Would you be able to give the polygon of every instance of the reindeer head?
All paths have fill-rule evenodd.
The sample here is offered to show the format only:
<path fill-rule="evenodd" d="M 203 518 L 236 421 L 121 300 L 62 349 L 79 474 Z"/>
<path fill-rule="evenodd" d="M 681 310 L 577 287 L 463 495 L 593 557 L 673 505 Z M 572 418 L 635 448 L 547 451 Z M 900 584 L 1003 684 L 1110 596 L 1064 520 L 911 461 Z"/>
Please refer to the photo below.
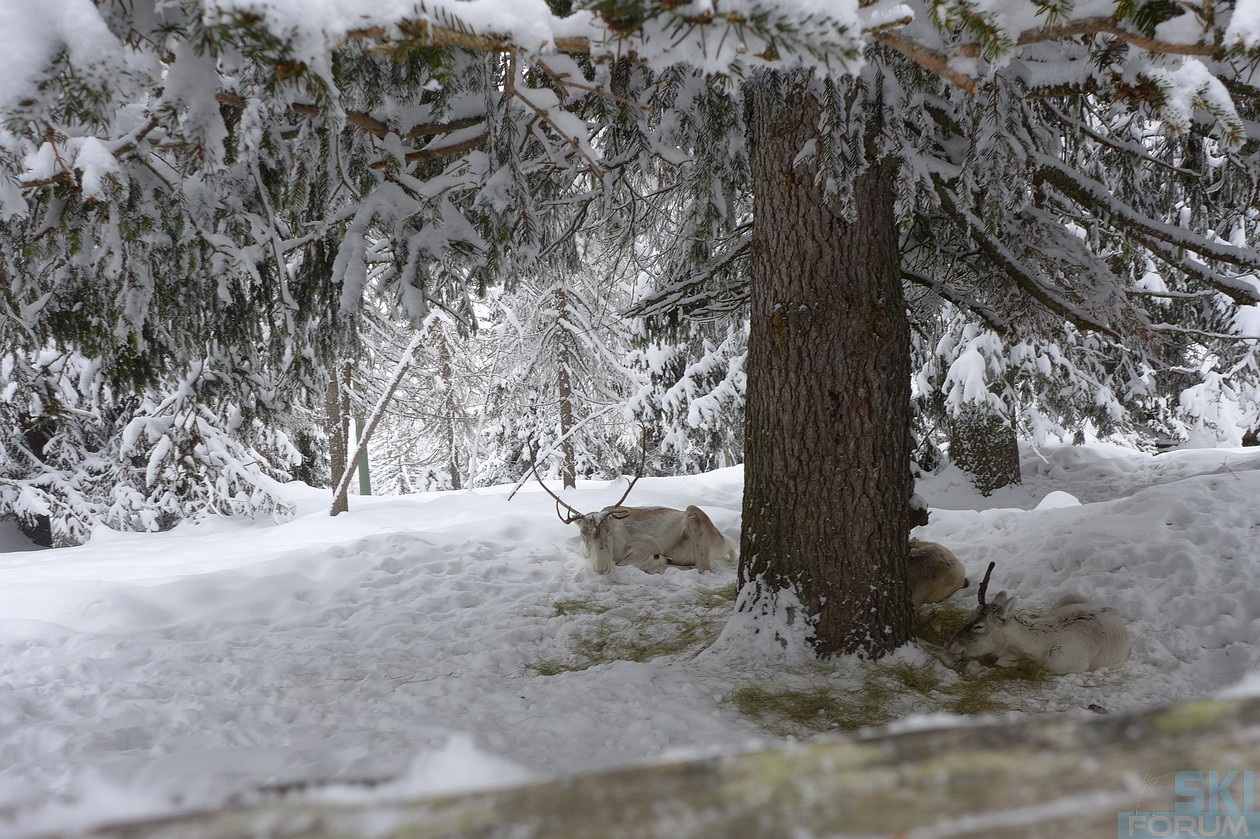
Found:
<path fill-rule="evenodd" d="M 946 653 L 958 662 L 964 659 L 1000 659 L 1008 650 L 1006 626 L 1013 619 L 1015 599 L 1000 591 L 991 602 L 986 602 L 986 594 L 991 575 L 996 563 L 991 561 L 978 590 L 978 605 L 969 622 L 950 639 L 945 648 Z"/>
<path fill-rule="evenodd" d="M 598 542 L 601 538 L 609 519 L 616 520 L 623 519 L 629 514 L 624 511 L 614 510 L 603 510 L 574 516 L 562 517 L 563 522 L 577 524 L 584 544 L 593 544 Z"/>
<path fill-rule="evenodd" d="M 646 443 L 638 472 L 618 501 L 602 510 L 585 514 L 565 502 L 544 483 L 536 468 L 536 449 L 530 463 L 530 468 L 542 489 L 555 500 L 557 516 L 566 524 L 577 524 L 586 551 L 597 573 L 605 574 L 612 570 L 613 561 L 607 555 L 606 528 L 607 522 L 625 519 L 631 512 L 627 509 L 619 509 L 642 474 L 646 456 Z"/>

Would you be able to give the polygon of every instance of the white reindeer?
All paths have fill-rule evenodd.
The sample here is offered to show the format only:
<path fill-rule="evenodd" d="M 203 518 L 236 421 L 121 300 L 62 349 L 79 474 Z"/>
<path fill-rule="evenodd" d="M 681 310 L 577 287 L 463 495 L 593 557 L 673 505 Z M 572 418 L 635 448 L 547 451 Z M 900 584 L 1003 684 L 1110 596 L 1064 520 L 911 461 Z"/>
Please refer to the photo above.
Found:
<path fill-rule="evenodd" d="M 643 507 L 627 507 L 622 504 L 641 475 L 635 476 L 619 500 L 597 512 L 582 513 L 565 502 L 547 487 L 531 462 L 531 469 L 540 485 L 557 503 L 557 516 L 567 524 L 577 524 L 586 553 L 596 574 L 607 575 L 616 564 L 634 566 L 648 572 L 658 572 L 669 566 L 694 568 L 701 572 L 712 571 L 715 563 L 724 559 L 735 560 L 738 552 L 699 507 L 692 505 L 683 510 L 659 506 Z M 561 505 L 569 511 L 566 515 L 560 511 Z"/>
<path fill-rule="evenodd" d="M 985 593 L 995 562 L 990 564 L 978 591 L 979 605 L 970 622 L 947 642 L 946 653 L 956 660 L 977 659 L 1003 666 L 1014 665 L 1022 656 L 1038 660 L 1053 674 L 1067 674 L 1117 666 L 1129 658 L 1132 642 L 1124 623 L 1112 609 L 1090 604 L 1074 596 L 1065 597 L 1044 617 L 1032 618 L 1014 614 L 1014 600 L 1004 592 L 997 593 L 991 603 L 986 603 Z"/>
<path fill-rule="evenodd" d="M 938 543 L 912 538 L 910 542 L 908 573 L 913 605 L 939 602 L 948 598 L 956 591 L 969 585 L 963 565 L 949 549 Z"/>

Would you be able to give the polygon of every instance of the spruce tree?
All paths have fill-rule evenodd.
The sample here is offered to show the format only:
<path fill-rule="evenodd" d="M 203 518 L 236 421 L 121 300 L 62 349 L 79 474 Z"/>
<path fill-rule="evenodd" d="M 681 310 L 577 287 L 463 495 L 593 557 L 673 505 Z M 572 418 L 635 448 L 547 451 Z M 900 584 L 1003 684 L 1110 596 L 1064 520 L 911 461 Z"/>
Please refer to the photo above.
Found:
<path fill-rule="evenodd" d="M 1157 372 L 1214 354 L 1234 373 L 1254 371 L 1254 327 L 1246 316 L 1259 299 L 1252 199 L 1257 146 L 1247 136 L 1259 97 L 1248 81 L 1260 32 L 1233 4 L 1118 3 L 1086 9 L 1034 0 L 1004 4 L 1001 12 L 958 0 L 903 3 L 897 14 L 864 3 L 824 13 L 787 3 L 747 3 L 740 12 L 653 0 L 597 2 L 479 29 L 460 19 L 463 3 L 432 0 L 408 20 L 356 18 L 353 31 L 337 13 L 247 14 L 182 3 L 150 16 L 125 3 L 96 8 L 100 38 L 56 43 L 24 91 L 2 103 L 6 314 L 25 352 L 82 351 L 121 392 L 140 392 L 167 370 L 176 389 L 200 369 L 233 386 L 311 358 L 310 386 L 324 387 L 335 353 L 305 353 L 360 309 L 368 286 L 381 289 L 409 317 L 421 317 L 433 302 L 529 274 L 553 239 L 557 213 L 620 225 L 684 231 L 661 236 L 678 271 L 646 306 L 697 315 L 751 301 L 744 553 L 745 607 L 757 610 L 791 586 L 816 622 L 819 653 L 884 653 L 909 636 L 903 571 L 909 490 L 909 342 L 901 284 L 908 274 L 980 319 L 1048 343 L 1066 329 L 1105 337 Z M 318 240 L 340 242 L 316 301 L 336 297 L 334 306 L 300 304 L 293 270 Z M 1163 289 L 1136 281 L 1146 263 L 1155 263 Z M 873 413 L 887 412 L 883 426 L 867 431 Z"/>

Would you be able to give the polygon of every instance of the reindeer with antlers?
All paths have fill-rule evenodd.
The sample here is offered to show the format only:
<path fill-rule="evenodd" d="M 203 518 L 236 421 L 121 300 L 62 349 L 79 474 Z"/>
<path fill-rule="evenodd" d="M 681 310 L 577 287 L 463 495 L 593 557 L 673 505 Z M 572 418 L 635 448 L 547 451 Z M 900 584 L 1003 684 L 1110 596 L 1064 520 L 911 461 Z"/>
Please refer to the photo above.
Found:
<path fill-rule="evenodd" d="M 957 661 L 976 659 L 1002 666 L 1014 664 L 1022 657 L 1041 661 L 1050 673 L 1065 674 L 1117 666 L 1129 658 L 1132 642 L 1125 624 L 1112 609 L 1091 604 L 1075 596 L 1064 597 L 1043 617 L 1036 618 L 1014 614 L 1014 600 L 1003 591 L 994 596 L 992 603 L 986 603 L 986 592 L 995 563 L 990 563 L 978 591 L 979 604 L 969 623 L 952 637 L 945 647 L 945 652 Z"/>
<path fill-rule="evenodd" d="M 577 524 L 585 550 L 595 572 L 601 575 L 608 574 L 615 565 L 631 565 L 648 572 L 658 572 L 669 566 L 693 568 L 702 572 L 713 570 L 714 564 L 724 559 L 735 560 L 738 552 L 700 508 L 692 505 L 683 510 L 659 506 L 631 507 L 622 505 L 643 472 L 643 463 L 619 500 L 597 512 L 583 513 L 565 502 L 546 485 L 536 470 L 536 454 L 529 467 L 542 489 L 556 501 L 557 516 L 566 524 Z"/>

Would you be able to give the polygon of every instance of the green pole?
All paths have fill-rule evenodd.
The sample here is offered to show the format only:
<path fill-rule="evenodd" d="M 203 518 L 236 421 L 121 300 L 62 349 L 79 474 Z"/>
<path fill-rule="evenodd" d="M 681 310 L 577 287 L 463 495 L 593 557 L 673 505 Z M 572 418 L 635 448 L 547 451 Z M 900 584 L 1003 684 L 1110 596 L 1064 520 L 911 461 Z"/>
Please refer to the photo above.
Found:
<path fill-rule="evenodd" d="M 369 496 L 372 494 L 371 490 L 370 471 L 368 453 L 365 449 L 358 461 L 359 494 L 362 496 Z M 356 417 L 355 421 L 356 435 L 356 440 L 361 440 L 364 428 L 364 424 L 362 418 Z"/>

